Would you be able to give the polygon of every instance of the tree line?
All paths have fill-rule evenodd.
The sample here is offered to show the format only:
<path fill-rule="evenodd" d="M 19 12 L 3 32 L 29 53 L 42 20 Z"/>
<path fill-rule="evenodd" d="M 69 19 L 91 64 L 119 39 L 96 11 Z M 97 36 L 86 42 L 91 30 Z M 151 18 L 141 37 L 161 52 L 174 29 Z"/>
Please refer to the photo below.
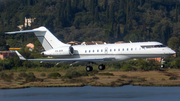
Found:
<path fill-rule="evenodd" d="M 121 40 L 126 42 L 130 41 L 134 42 L 147 41 L 157 41 L 161 42 L 166 45 L 167 45 L 168 40 L 172 37 L 180 38 L 179 30 L 180 24 L 179 16 L 180 12 L 180 0 L 4 0 L 0 2 L 0 37 L 6 40 L 8 44 L 12 47 L 19 47 L 29 42 L 33 42 L 37 40 L 33 34 L 29 34 L 5 35 L 4 32 L 7 31 L 20 30 L 16 27 L 19 25 L 24 24 L 24 18 L 36 18 L 35 22 L 29 27 L 23 29 L 29 29 L 36 28 L 40 26 L 44 26 L 48 28 L 52 32 L 62 41 L 66 42 L 74 40 L 79 41 L 85 41 L 100 40 L 108 42 L 112 42 Z"/>

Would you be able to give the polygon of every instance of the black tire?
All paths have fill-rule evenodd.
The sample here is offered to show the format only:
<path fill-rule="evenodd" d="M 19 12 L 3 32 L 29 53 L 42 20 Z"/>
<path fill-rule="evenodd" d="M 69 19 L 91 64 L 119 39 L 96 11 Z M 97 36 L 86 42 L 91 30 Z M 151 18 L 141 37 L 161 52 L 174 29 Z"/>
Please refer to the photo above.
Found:
<path fill-rule="evenodd" d="M 98 66 L 99 71 L 100 70 L 104 70 L 105 69 L 105 65 L 102 64 Z"/>
<path fill-rule="evenodd" d="M 87 72 L 89 72 L 93 70 L 93 67 L 89 66 L 87 66 L 86 69 Z"/>

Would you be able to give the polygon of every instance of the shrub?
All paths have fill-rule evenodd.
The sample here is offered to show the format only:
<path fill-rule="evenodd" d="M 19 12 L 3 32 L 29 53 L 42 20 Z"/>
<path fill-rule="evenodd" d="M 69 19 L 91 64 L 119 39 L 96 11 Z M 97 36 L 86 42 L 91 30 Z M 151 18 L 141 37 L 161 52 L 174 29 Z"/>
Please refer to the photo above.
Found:
<path fill-rule="evenodd" d="M 82 79 L 66 79 L 66 81 L 64 82 L 69 83 L 81 83 L 86 82 Z"/>
<path fill-rule="evenodd" d="M 114 76 L 113 73 L 106 72 L 108 73 L 99 73 L 99 75 L 112 76 Z"/>
<path fill-rule="evenodd" d="M 34 76 L 28 76 L 25 78 L 25 82 L 32 82 L 36 81 L 36 77 Z"/>
<path fill-rule="evenodd" d="M 61 76 L 59 73 L 55 72 L 53 73 L 48 74 L 48 78 L 50 78 L 57 79 L 58 77 L 62 77 Z"/>
<path fill-rule="evenodd" d="M 25 82 L 32 82 L 36 81 L 36 76 L 35 78 L 34 73 L 31 72 L 29 73 L 28 74 L 25 78 Z"/>
<path fill-rule="evenodd" d="M 28 74 L 24 73 L 20 73 L 18 79 L 17 77 L 17 81 L 19 79 L 25 78 L 25 82 L 28 83 L 29 82 L 42 81 L 42 80 L 37 79 L 34 74 L 33 72 L 29 72 Z"/>
<path fill-rule="evenodd" d="M 96 76 L 91 79 L 99 79 L 99 77 L 96 77 Z"/>
<path fill-rule="evenodd" d="M 94 75 L 99 73 L 98 72 L 97 70 L 93 70 L 93 71 L 87 73 L 90 75 L 91 76 L 96 76 Z M 84 72 L 86 73 L 88 72 L 86 72 Z"/>
<path fill-rule="evenodd" d="M 168 79 L 170 80 L 177 80 L 177 77 L 175 76 L 173 76 Z"/>
<path fill-rule="evenodd" d="M 70 78 L 84 76 L 88 76 L 88 73 L 86 72 L 82 72 L 84 71 L 80 72 L 75 70 L 68 70 L 64 76 L 61 78 Z"/>
<path fill-rule="evenodd" d="M 127 76 L 126 75 L 122 75 L 121 78 L 127 78 Z"/>
<path fill-rule="evenodd" d="M 41 76 L 44 77 L 47 75 L 45 73 L 41 73 Z"/>
<path fill-rule="evenodd" d="M 15 73 L 13 73 L 9 74 L 10 77 L 13 78 L 14 74 Z"/>
<path fill-rule="evenodd" d="M 21 74 L 20 72 L 19 77 L 26 77 L 28 75 L 24 72 L 22 73 Z"/>
<path fill-rule="evenodd" d="M 9 74 L 9 75 L 5 73 L 1 73 L 3 74 L 0 74 L 1 75 L 1 79 L 5 80 L 6 81 L 11 81 L 13 78 L 13 74 Z"/>
<path fill-rule="evenodd" d="M 125 80 L 119 79 L 117 79 L 116 82 L 121 82 Z"/>
<path fill-rule="evenodd" d="M 126 65 L 122 65 L 124 66 L 120 69 L 123 71 L 131 71 L 136 69 L 134 68 L 129 64 L 124 64 Z"/>
<path fill-rule="evenodd" d="M 144 81 L 148 81 L 144 78 L 139 79 L 144 82 Z"/>

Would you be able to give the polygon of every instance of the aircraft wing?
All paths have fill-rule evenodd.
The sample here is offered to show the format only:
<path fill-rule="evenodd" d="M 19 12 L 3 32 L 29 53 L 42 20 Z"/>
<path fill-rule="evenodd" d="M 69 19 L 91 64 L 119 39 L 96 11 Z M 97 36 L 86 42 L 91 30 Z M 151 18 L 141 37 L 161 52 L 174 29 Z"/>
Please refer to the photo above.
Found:
<path fill-rule="evenodd" d="M 17 51 L 15 51 L 18 56 L 20 59 L 21 60 L 35 61 L 41 61 L 46 62 L 46 61 L 51 62 L 55 61 L 53 62 L 64 61 L 113 61 L 116 59 L 113 57 L 106 58 L 102 58 L 88 59 L 81 59 L 77 58 L 65 59 L 26 59 Z"/>

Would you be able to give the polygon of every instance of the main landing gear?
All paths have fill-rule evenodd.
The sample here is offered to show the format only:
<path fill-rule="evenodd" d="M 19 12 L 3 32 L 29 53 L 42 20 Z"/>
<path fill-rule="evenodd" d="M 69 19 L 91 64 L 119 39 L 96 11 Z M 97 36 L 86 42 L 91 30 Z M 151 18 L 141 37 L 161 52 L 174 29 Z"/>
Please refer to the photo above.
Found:
<path fill-rule="evenodd" d="M 105 65 L 102 64 L 98 66 L 99 70 L 104 70 L 105 69 Z"/>
<path fill-rule="evenodd" d="M 93 70 L 93 67 L 91 66 L 87 66 L 86 69 L 87 72 L 89 72 Z"/>
<path fill-rule="evenodd" d="M 105 69 L 105 65 L 102 64 L 98 66 L 99 71 L 100 70 L 104 70 Z M 86 69 L 87 72 L 89 72 L 93 70 L 93 67 L 91 66 L 87 66 Z"/>

